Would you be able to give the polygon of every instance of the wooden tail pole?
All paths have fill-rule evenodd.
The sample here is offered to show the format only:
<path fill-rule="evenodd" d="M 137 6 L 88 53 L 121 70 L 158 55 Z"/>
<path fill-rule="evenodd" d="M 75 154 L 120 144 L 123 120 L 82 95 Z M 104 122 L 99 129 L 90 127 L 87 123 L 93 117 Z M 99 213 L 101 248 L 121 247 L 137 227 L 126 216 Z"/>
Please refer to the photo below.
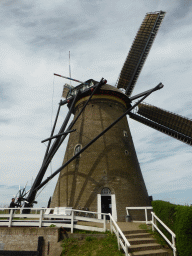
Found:
<path fill-rule="evenodd" d="M 54 73 L 55 76 L 57 76 L 67 79 L 77 82 L 81 83 L 86 84 L 86 83 L 79 80 L 78 80 L 68 77 L 57 74 Z"/>

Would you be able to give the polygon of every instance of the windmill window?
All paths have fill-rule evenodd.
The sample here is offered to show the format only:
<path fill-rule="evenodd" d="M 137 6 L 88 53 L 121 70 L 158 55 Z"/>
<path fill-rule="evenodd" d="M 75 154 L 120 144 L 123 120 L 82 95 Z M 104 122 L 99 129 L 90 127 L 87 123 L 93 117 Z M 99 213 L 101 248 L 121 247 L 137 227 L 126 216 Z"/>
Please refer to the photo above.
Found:
<path fill-rule="evenodd" d="M 81 144 L 77 144 L 79 145 L 76 145 L 74 151 L 74 155 L 75 155 L 80 151 L 82 147 Z"/>
<path fill-rule="evenodd" d="M 123 131 L 123 133 L 124 137 L 128 137 L 127 132 L 128 131 Z"/>
<path fill-rule="evenodd" d="M 125 150 L 125 155 L 129 155 L 129 151 L 127 150 Z"/>
<path fill-rule="evenodd" d="M 107 195 L 111 194 L 111 190 L 109 189 L 110 188 L 104 187 L 101 192 L 102 193 L 100 194 Z"/>

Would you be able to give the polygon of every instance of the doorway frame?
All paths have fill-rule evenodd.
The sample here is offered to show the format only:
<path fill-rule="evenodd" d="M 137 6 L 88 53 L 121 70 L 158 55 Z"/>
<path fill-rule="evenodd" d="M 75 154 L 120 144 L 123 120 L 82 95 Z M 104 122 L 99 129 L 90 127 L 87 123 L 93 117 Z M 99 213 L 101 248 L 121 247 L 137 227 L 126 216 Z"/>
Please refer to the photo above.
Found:
<path fill-rule="evenodd" d="M 111 203 L 112 205 L 111 210 L 111 214 L 115 221 L 117 221 L 117 215 L 116 202 L 116 198 L 115 194 L 97 194 L 97 212 L 99 213 L 98 215 L 98 219 L 101 219 L 101 212 L 102 214 L 101 209 L 102 211 L 101 204 L 101 196 L 111 196 Z"/>

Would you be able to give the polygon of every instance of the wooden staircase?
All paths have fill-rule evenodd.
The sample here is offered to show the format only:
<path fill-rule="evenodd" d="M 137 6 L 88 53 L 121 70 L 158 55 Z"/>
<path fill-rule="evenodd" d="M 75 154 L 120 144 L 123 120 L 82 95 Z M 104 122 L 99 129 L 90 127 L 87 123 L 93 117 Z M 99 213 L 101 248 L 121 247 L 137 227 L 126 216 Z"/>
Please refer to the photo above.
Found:
<path fill-rule="evenodd" d="M 129 247 L 129 254 L 132 256 L 157 256 L 169 256 L 173 255 L 171 250 L 169 249 L 165 249 L 159 244 L 157 242 L 150 233 L 149 233 L 145 230 L 140 229 L 136 229 L 136 230 L 123 231 L 123 232 L 125 236 L 128 240 L 131 245 L 131 247 Z"/>

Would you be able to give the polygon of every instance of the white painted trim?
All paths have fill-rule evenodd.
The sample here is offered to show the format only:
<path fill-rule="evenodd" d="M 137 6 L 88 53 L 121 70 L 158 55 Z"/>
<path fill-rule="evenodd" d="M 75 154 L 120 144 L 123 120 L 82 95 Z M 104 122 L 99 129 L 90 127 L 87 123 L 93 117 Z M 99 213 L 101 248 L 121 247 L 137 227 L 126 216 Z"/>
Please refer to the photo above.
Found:
<path fill-rule="evenodd" d="M 117 214 L 116 203 L 116 199 L 115 194 L 107 194 L 103 195 L 101 194 L 97 194 L 97 212 L 100 213 L 101 213 L 102 209 L 101 208 L 101 196 L 111 196 L 111 202 L 112 206 L 111 210 L 111 214 L 115 221 L 117 221 Z M 101 219 L 101 214 L 98 214 L 98 219 Z"/>
<path fill-rule="evenodd" d="M 47 211 L 48 208 L 42 208 L 39 214 L 25 214 L 21 217 L 27 216 L 25 220 L 16 220 L 13 218 L 19 218 L 17 217 L 22 215 L 20 214 L 13 214 L 13 208 L 10 213 L 5 214 L 1 214 L 7 218 L 3 221 L 1 217 L 0 224 L 0 226 L 10 226 L 8 227 L 17 226 L 29 226 L 42 228 L 41 227 L 49 226 L 52 224 L 58 227 L 66 227 L 70 228 L 72 233 L 74 228 L 81 229 L 96 231 L 105 232 L 106 230 L 106 216 L 107 214 L 95 212 L 83 211 L 72 209 L 71 210 L 71 215 L 67 215 L 63 214 L 64 215 L 56 214 L 44 214 L 43 212 Z M 89 222 L 94 222 L 101 223 L 103 227 L 97 228 L 99 227 L 87 226 L 77 225 L 75 220 L 82 220 L 88 223 Z M 78 215 L 81 213 L 85 213 L 85 217 Z M 4 208 L 3 211 L 7 210 L 7 213 L 10 208 Z M 53 220 L 53 223 L 51 220 L 53 217 L 58 220 Z M 99 221 L 98 219 L 97 215 L 100 215 L 100 219 Z M 56 213 L 58 209 L 55 209 Z M 91 217 L 86 217 L 87 216 L 93 216 Z M 33 207 L 33 211 L 35 210 Z M 34 217 L 35 215 L 35 219 L 34 221 Z M 101 217 L 102 215 L 103 217 L 102 219 Z M 1 207 L 0 210 L 1 212 Z M 33 218 L 30 217 L 32 216 Z M 9 218 L 8 220 L 6 219 Z"/>
<path fill-rule="evenodd" d="M 97 194 L 97 212 L 100 213 L 101 213 L 101 194 Z M 98 219 L 101 219 L 101 214 L 98 214 Z"/>
<path fill-rule="evenodd" d="M 116 234 L 118 246 L 118 247 L 120 251 L 120 246 L 124 251 L 126 256 L 131 256 L 128 252 L 129 247 L 131 246 L 128 240 L 123 233 L 113 218 L 111 214 L 109 214 L 110 220 L 110 229 L 112 234 L 114 231 L 115 236 Z"/>
<path fill-rule="evenodd" d="M 145 222 L 146 224 L 150 224 L 151 222 L 152 221 L 148 221 L 147 214 L 147 210 L 149 209 L 153 209 L 153 207 L 151 206 L 145 206 L 147 207 L 141 206 L 143 207 L 126 207 L 127 216 L 129 216 L 129 211 L 127 211 L 132 209 L 133 210 L 140 210 L 138 209 L 143 210 L 141 209 L 145 210 Z M 138 221 L 136 222 L 140 222 L 142 221 Z"/>
<path fill-rule="evenodd" d="M 116 199 L 115 194 L 111 194 L 111 198 L 112 208 L 112 216 L 115 221 L 117 221 L 117 214 L 116 203 Z"/>

